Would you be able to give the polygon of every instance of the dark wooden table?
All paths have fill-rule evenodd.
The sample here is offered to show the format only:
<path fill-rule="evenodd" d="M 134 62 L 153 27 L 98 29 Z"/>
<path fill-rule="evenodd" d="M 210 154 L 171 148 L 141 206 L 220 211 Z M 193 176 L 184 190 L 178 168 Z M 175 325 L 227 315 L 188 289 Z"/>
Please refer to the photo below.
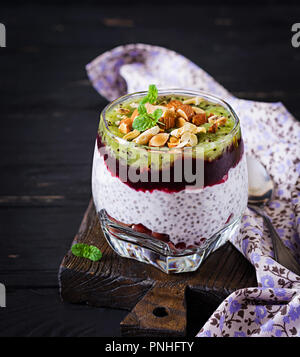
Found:
<path fill-rule="evenodd" d="M 300 6 L 274 6 L 255 7 L 178 5 L 146 7 L 141 5 L 121 6 L 74 5 L 70 6 L 2 5 L 0 22 L 6 24 L 7 48 L 0 48 L 1 141 L 0 210 L 0 282 L 5 284 L 7 289 L 7 308 L 0 308 L 0 336 L 119 336 L 119 322 L 128 314 L 124 311 L 60 303 L 57 275 L 59 265 L 77 230 L 91 195 L 90 179 L 93 149 L 100 111 L 106 103 L 91 86 L 86 76 L 85 65 L 98 55 L 120 44 L 140 42 L 164 46 L 179 52 L 194 61 L 239 98 L 267 101 L 282 101 L 296 117 L 300 118 L 300 49 L 291 46 L 291 25 L 300 21 Z"/>

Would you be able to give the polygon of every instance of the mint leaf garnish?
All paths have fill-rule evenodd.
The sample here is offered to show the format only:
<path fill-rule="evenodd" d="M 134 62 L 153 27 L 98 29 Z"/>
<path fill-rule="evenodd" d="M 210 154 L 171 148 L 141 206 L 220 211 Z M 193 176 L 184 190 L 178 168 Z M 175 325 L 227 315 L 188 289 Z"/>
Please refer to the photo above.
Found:
<path fill-rule="evenodd" d="M 142 103 L 140 103 L 138 107 L 138 111 L 140 115 L 147 115 L 147 110 L 144 104 Z"/>
<path fill-rule="evenodd" d="M 162 116 L 163 112 L 161 109 L 157 109 L 153 112 L 153 116 L 156 121 L 157 122 L 161 116 Z"/>
<path fill-rule="evenodd" d="M 147 98 L 147 102 L 152 103 L 150 104 L 154 104 L 156 102 L 158 94 L 158 91 L 156 86 L 152 84 L 153 85 L 149 85 L 147 97 L 145 98 Z"/>
<path fill-rule="evenodd" d="M 85 243 L 75 243 L 71 248 L 72 253 L 76 256 L 81 257 L 83 257 L 89 259 L 93 261 L 97 261 L 101 259 L 102 257 L 102 253 L 96 246 L 84 244 Z"/>
<path fill-rule="evenodd" d="M 132 127 L 137 130 L 140 131 L 144 131 L 156 125 L 159 119 L 162 115 L 163 113 L 161 109 L 157 109 L 151 114 L 147 113 L 147 110 L 145 106 L 146 103 L 154 104 L 156 102 L 158 94 L 158 91 L 156 86 L 152 84 L 153 85 L 149 85 L 147 96 L 143 98 L 140 102 L 138 107 L 138 111 L 139 115 L 134 119 Z"/>
<path fill-rule="evenodd" d="M 135 119 L 132 126 L 133 128 L 134 129 L 140 131 L 144 131 L 156 125 L 157 120 L 156 122 L 150 115 L 146 114 L 148 115 L 140 115 L 137 117 Z"/>

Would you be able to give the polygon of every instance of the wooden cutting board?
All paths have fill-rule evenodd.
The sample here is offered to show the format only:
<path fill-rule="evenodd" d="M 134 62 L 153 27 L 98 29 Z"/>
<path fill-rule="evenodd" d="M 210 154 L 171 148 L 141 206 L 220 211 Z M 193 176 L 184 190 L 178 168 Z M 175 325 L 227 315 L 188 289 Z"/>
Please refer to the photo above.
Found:
<path fill-rule="evenodd" d="M 74 256 L 69 250 L 63 259 L 59 271 L 59 281 L 61 300 L 72 303 L 85 303 L 91 306 L 124 309 L 130 311 L 120 325 L 122 336 L 149 336 L 153 337 L 166 336 L 194 336 L 221 302 L 232 292 L 240 288 L 257 286 L 254 267 L 231 244 L 227 243 L 210 255 L 202 264 L 196 272 L 168 275 L 149 265 L 130 259 L 120 257 L 110 248 L 103 235 L 98 218 L 91 199 L 78 232 L 74 239 L 74 244 L 80 242 L 97 246 L 103 253 L 102 260 L 95 262 Z"/>

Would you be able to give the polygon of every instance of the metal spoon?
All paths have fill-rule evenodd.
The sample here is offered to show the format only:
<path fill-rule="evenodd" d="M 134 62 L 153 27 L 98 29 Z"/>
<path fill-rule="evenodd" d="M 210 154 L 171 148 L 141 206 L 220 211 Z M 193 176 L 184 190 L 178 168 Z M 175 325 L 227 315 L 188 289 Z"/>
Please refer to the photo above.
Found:
<path fill-rule="evenodd" d="M 270 219 L 264 211 L 263 209 L 265 204 L 271 199 L 274 187 L 273 183 L 264 166 L 257 160 L 253 157 L 247 155 L 248 179 L 248 207 L 254 211 L 263 218 L 270 232 L 272 240 L 275 260 L 279 263 L 298 275 L 300 275 L 300 266 L 288 248 L 284 244 L 279 236 Z"/>

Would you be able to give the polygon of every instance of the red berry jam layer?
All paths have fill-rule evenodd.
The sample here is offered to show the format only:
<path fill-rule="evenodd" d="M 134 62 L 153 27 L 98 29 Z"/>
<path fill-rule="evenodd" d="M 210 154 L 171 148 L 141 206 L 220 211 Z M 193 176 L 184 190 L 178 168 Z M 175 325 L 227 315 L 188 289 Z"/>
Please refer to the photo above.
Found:
<path fill-rule="evenodd" d="M 174 163 L 170 165 L 169 174 L 170 179 L 169 182 L 165 182 L 164 177 L 166 177 L 162 169 L 156 172 L 147 167 L 143 171 L 142 176 L 138 167 L 136 173 L 144 178 L 136 182 L 132 182 L 130 179 L 129 170 L 133 170 L 131 166 L 122 164 L 122 161 L 111 155 L 104 144 L 101 140 L 101 137 L 98 133 L 97 138 L 97 145 L 99 152 L 103 157 L 107 168 L 113 176 L 119 178 L 130 187 L 139 191 L 147 191 L 160 190 L 171 193 L 183 190 L 188 186 L 195 185 L 195 181 L 188 182 L 185 180 L 184 169 L 184 165 L 181 164 L 182 168 L 180 176 L 183 178 L 181 182 L 176 182 L 176 179 L 174 171 Z M 244 146 L 242 138 L 239 138 L 236 142 L 226 147 L 224 152 L 218 157 L 212 160 L 204 160 L 204 178 L 203 187 L 212 186 L 224 182 L 227 178 L 228 171 L 239 163 L 244 153 Z M 192 172 L 196 175 L 196 168 L 201 166 L 196 162 L 202 159 L 192 158 L 183 158 L 183 160 L 190 161 L 190 167 L 192 168 Z M 125 173 L 126 181 L 122 180 L 119 173 Z M 150 180 L 153 176 L 158 178 L 156 183 Z"/>

